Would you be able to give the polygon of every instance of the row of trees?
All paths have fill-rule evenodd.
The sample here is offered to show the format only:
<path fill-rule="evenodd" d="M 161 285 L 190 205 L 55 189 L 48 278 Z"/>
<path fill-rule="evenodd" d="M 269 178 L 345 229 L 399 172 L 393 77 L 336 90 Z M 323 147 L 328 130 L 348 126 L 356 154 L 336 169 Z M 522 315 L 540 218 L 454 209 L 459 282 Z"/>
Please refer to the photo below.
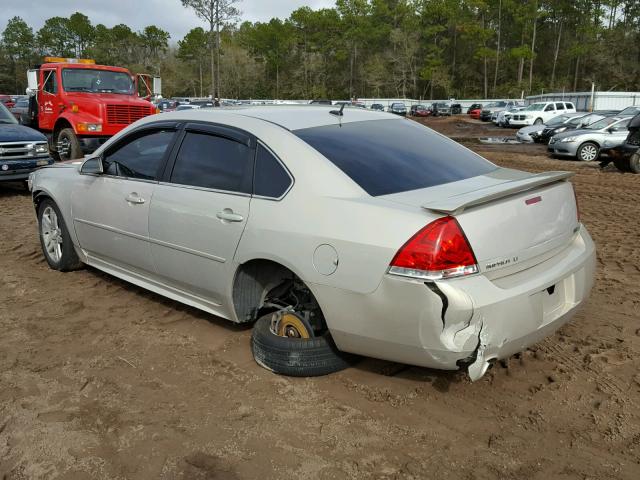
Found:
<path fill-rule="evenodd" d="M 81 13 L 49 19 L 36 33 L 20 18 L 12 18 L 3 32 L 0 45 L 0 92 L 24 91 L 24 71 L 47 54 L 65 56 L 90 56 L 100 63 L 113 64 L 162 75 L 165 95 L 217 95 L 232 98 L 351 98 L 381 96 L 428 98 L 514 97 L 543 90 L 588 90 L 594 81 L 599 89 L 640 90 L 640 3 L 636 0 L 337 0 L 334 8 L 323 9 L 299 8 L 286 19 L 274 18 L 268 22 L 239 22 L 238 0 L 179 0 L 187 8 L 191 8 L 204 23 L 171 45 L 168 33 L 153 25 L 137 33 L 124 24 L 109 28 L 99 24 L 95 26 Z"/>

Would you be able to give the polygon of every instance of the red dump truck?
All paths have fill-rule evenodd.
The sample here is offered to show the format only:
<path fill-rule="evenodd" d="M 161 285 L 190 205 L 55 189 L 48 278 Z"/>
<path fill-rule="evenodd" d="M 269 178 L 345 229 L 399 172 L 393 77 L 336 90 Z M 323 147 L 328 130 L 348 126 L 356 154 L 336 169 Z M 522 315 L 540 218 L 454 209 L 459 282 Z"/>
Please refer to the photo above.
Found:
<path fill-rule="evenodd" d="M 155 106 L 149 101 L 153 95 L 160 95 L 161 82 L 159 78 L 144 74 L 132 75 L 127 69 L 120 67 L 96 65 L 94 60 L 46 57 L 44 63 L 36 68 L 28 71 L 28 92 L 30 96 L 28 124 L 48 135 L 50 151 L 61 160 L 77 159 L 95 150 L 110 137 L 140 118 L 157 113 Z"/>

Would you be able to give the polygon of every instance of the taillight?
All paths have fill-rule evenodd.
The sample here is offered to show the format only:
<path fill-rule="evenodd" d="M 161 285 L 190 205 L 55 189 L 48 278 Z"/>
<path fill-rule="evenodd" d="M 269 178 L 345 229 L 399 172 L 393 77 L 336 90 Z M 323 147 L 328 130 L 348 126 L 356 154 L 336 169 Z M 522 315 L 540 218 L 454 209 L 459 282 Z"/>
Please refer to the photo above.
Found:
<path fill-rule="evenodd" d="M 418 232 L 397 252 L 390 265 L 389 273 L 397 275 L 421 279 L 434 280 L 469 275 L 478 272 L 477 261 L 470 245 L 459 224 L 455 218 L 448 216 L 433 221 Z"/>

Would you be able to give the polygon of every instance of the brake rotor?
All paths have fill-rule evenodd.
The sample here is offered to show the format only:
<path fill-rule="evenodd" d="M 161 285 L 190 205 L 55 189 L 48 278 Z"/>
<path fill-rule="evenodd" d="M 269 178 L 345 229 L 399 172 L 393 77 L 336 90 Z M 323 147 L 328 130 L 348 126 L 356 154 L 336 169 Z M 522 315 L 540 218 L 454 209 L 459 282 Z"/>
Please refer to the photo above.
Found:
<path fill-rule="evenodd" d="M 313 330 L 309 323 L 305 319 L 293 312 L 279 312 L 274 315 L 274 321 L 272 321 L 272 329 L 275 334 L 283 337 L 308 339 L 314 336 Z"/>

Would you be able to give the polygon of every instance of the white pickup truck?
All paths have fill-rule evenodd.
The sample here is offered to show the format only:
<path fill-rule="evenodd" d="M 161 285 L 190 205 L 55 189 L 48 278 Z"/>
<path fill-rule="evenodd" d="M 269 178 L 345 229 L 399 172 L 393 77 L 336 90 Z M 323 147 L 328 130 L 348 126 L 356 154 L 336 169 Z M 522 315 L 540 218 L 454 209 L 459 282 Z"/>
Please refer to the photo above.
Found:
<path fill-rule="evenodd" d="M 567 113 L 575 113 L 576 111 L 574 104 L 570 102 L 538 102 L 530 105 L 523 110 L 514 114 L 509 121 L 509 126 L 520 127 L 534 125 L 540 125 L 545 123 L 556 116 Z"/>

